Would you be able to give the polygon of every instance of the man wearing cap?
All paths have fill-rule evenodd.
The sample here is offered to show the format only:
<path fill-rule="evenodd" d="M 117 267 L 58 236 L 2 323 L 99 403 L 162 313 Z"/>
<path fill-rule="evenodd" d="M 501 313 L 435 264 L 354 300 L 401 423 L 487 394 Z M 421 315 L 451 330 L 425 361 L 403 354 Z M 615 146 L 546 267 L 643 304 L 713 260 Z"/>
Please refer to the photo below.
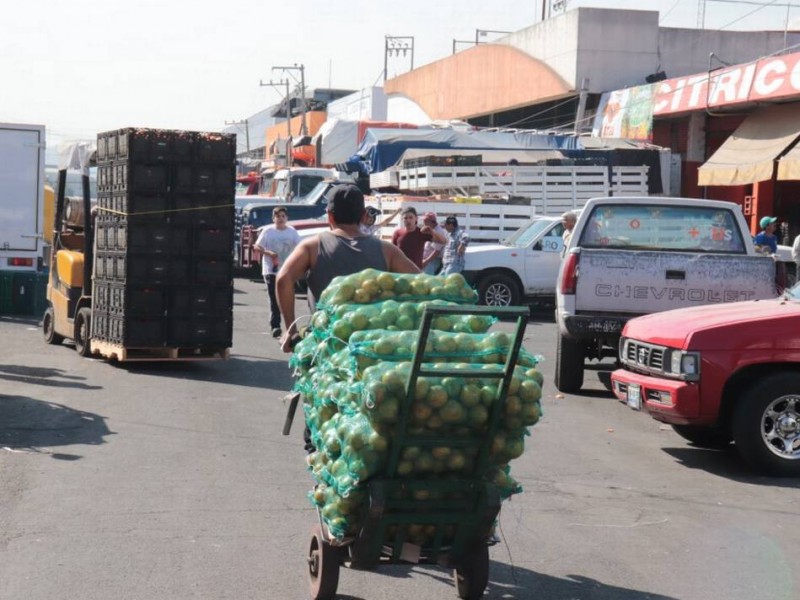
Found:
<path fill-rule="evenodd" d="M 774 233 L 777 228 L 777 217 L 766 216 L 761 218 L 760 222 L 761 232 L 755 236 L 754 241 L 755 245 L 765 249 L 769 249 L 769 253 L 776 254 L 778 249 L 778 243 L 777 238 Z"/>
<path fill-rule="evenodd" d="M 402 207 L 399 208 L 380 222 L 376 222 L 378 216 L 380 216 L 381 212 L 378 208 L 371 206 L 366 207 L 364 218 L 360 226 L 361 232 L 365 235 L 373 235 L 382 228 L 390 224 L 393 219 L 401 212 Z"/>
<path fill-rule="evenodd" d="M 444 244 L 432 240 L 425 243 L 423 250 L 422 265 L 423 272 L 427 274 L 434 275 L 438 272 L 441 266 L 441 257 Z M 423 224 L 429 227 L 443 236 L 446 236 L 446 232 L 437 222 L 437 217 L 435 213 L 431 212 L 426 212 L 423 217 Z"/>
<path fill-rule="evenodd" d="M 365 213 L 364 196 L 356 186 L 349 184 L 333 186 L 327 193 L 327 219 L 331 230 L 303 240 L 286 260 L 277 278 L 278 303 L 286 326 L 286 332 L 282 340 L 282 347 L 285 352 L 290 352 L 294 343 L 299 339 L 295 322 L 295 298 L 294 291 L 297 281 L 306 276 L 310 299 L 318 299 L 326 287 L 336 276 L 352 274 L 368 268 L 401 273 L 418 273 L 419 269 L 395 246 L 372 236 L 364 235 L 359 228 Z"/>
<path fill-rule="evenodd" d="M 458 221 L 455 216 L 448 216 L 445 221 L 445 227 L 447 234 L 446 243 L 443 250 L 442 267 L 440 275 L 445 276 L 454 273 L 459 273 L 463 271 L 465 266 L 465 254 L 467 246 L 470 241 L 470 237 L 464 230 L 459 227 Z"/>
<path fill-rule="evenodd" d="M 403 209 L 402 214 L 402 225 L 395 230 L 392 237 L 392 244 L 400 248 L 405 255 L 418 267 L 422 268 L 423 251 L 425 242 L 430 241 L 434 241 L 440 243 L 446 243 L 446 237 L 433 230 L 430 226 L 426 225 L 420 228 L 417 223 L 418 218 L 417 213 L 414 207 L 408 207 Z"/>

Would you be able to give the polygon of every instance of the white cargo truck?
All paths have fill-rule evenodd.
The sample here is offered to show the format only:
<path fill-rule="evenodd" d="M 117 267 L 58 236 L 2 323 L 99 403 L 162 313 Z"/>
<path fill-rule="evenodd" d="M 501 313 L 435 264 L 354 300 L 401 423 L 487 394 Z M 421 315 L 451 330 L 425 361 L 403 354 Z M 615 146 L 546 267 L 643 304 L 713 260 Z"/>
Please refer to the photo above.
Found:
<path fill-rule="evenodd" d="M 43 255 L 44 187 L 45 143 L 45 127 L 41 125 L 32 125 L 0 123 L 0 272 L 35 271 L 41 268 Z"/>

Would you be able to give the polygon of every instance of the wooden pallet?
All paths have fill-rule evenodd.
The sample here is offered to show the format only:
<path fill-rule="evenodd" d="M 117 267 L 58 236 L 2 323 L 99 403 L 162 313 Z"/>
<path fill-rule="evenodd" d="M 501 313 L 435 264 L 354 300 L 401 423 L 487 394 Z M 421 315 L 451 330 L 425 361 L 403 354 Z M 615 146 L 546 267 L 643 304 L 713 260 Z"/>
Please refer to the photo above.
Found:
<path fill-rule="evenodd" d="M 141 348 L 131 348 L 100 340 L 91 340 L 91 354 L 98 354 L 103 357 L 121 362 L 140 361 L 188 361 L 211 360 L 224 360 L 229 358 L 230 348 L 157 347 Z"/>

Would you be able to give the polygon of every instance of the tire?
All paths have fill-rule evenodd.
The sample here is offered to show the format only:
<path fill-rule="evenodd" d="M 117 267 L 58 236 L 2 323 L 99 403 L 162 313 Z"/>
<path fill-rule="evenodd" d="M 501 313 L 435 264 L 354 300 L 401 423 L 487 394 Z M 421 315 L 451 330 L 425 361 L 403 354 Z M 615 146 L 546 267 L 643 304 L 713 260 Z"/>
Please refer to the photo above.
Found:
<path fill-rule="evenodd" d="M 501 273 L 491 273 L 481 278 L 478 286 L 479 300 L 480 304 L 491 306 L 514 306 L 519 304 L 521 296 L 521 292 L 517 283 L 511 276 Z"/>
<path fill-rule="evenodd" d="M 697 447 L 711 449 L 723 449 L 729 446 L 732 440 L 730 435 L 714 427 L 709 427 L 685 425 L 674 425 L 673 423 L 672 428 L 677 434 Z"/>
<path fill-rule="evenodd" d="M 759 380 L 742 394 L 734 410 L 732 425 L 733 436 L 738 452 L 752 466 L 762 472 L 777 476 L 800 476 L 800 374 L 792 373 L 776 373 Z"/>
<path fill-rule="evenodd" d="M 317 525 L 312 529 L 312 533 L 307 560 L 308 564 L 311 596 L 312 600 L 331 600 L 335 598 L 339 580 L 340 560 L 339 553 L 323 537 L 321 526 Z"/>
<path fill-rule="evenodd" d="M 453 574 L 458 596 L 463 600 L 475 600 L 482 597 L 488 584 L 489 574 L 489 552 L 487 544 L 482 544 L 479 548 L 471 554 L 465 557 L 455 569 Z"/>
<path fill-rule="evenodd" d="M 74 322 L 74 331 L 73 340 L 75 344 L 75 348 L 79 355 L 83 357 L 87 357 L 91 355 L 90 343 L 91 321 L 91 309 L 84 307 L 78 310 Z"/>
<path fill-rule="evenodd" d="M 584 380 L 584 351 L 581 342 L 559 335 L 557 339 L 555 377 L 555 385 L 558 390 L 565 393 L 572 393 L 580 391 Z"/>
<path fill-rule="evenodd" d="M 55 332 L 55 319 L 53 307 L 48 307 L 45 312 L 43 317 L 42 324 L 44 339 L 47 344 L 58 345 L 64 341 L 64 337 Z"/>

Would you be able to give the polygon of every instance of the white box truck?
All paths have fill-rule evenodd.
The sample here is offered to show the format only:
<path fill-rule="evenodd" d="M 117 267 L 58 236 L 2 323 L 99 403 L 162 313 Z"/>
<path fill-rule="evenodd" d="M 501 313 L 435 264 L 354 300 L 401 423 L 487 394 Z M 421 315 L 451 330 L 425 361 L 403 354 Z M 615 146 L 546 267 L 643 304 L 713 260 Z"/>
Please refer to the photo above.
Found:
<path fill-rule="evenodd" d="M 0 123 L 0 271 L 35 271 L 41 269 L 43 256 L 44 188 L 45 142 L 45 126 L 33 125 Z"/>

